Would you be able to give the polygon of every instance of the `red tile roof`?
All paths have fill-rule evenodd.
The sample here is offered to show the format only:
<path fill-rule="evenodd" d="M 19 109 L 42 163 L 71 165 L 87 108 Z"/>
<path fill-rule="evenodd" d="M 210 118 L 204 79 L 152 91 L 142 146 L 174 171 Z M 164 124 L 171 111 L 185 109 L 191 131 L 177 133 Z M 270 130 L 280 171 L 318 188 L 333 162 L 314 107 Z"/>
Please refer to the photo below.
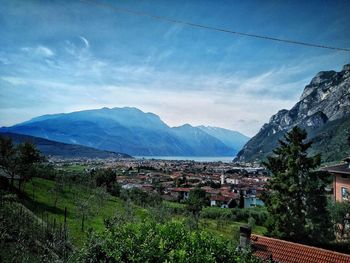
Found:
<path fill-rule="evenodd" d="M 145 188 L 153 188 L 155 187 L 151 184 L 143 184 L 142 187 Z"/>
<path fill-rule="evenodd" d="M 178 187 L 180 188 L 175 188 L 170 191 L 177 192 L 190 192 L 191 189 L 189 188 L 184 188 Z"/>
<path fill-rule="evenodd" d="M 231 200 L 232 198 L 225 196 L 212 196 L 211 195 L 210 200 L 221 201 L 225 201 L 227 202 Z"/>
<path fill-rule="evenodd" d="M 350 263 L 350 255 L 340 253 L 310 246 L 300 244 L 277 239 L 256 235 L 251 236 L 252 245 L 255 255 L 259 257 L 264 260 L 272 259 L 274 261 L 285 263 L 305 263 L 303 262 L 312 263 Z"/>
<path fill-rule="evenodd" d="M 221 192 L 222 195 L 225 196 L 232 198 L 237 198 L 238 196 L 238 194 L 233 192 Z"/>

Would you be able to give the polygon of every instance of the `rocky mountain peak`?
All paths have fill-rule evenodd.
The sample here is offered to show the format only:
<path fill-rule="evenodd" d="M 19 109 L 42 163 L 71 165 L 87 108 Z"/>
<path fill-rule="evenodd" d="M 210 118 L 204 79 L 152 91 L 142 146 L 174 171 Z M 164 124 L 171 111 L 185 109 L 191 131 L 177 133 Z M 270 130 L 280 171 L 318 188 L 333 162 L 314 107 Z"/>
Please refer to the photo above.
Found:
<path fill-rule="evenodd" d="M 336 72 L 334 71 L 321 71 L 311 80 L 310 85 L 319 85 L 325 82 L 331 81 L 332 79 L 336 74 Z"/>
<path fill-rule="evenodd" d="M 270 118 L 269 122 L 277 122 L 275 123 L 279 122 L 278 123 L 280 122 L 282 117 L 287 113 L 288 113 L 288 110 L 284 109 L 283 109 L 279 111 Z"/>
<path fill-rule="evenodd" d="M 333 71 L 322 71 L 318 73 L 305 88 L 301 96 L 300 100 L 302 100 L 309 96 L 311 94 L 317 89 L 321 86 L 323 87 L 327 87 L 334 79 L 337 74 L 337 72 Z"/>
<path fill-rule="evenodd" d="M 343 71 L 345 71 L 350 72 L 350 64 L 347 64 L 343 66 Z"/>
<path fill-rule="evenodd" d="M 333 122 L 342 123 L 342 121 L 350 117 L 350 64 L 346 64 L 340 72 L 332 71 L 325 71 L 319 72 L 305 88 L 299 102 L 296 103 L 292 109 L 288 110 L 282 109 L 270 118 L 269 122 L 263 125 L 258 134 L 251 139 L 238 154 L 237 160 L 247 160 L 268 154 L 272 147 L 277 145 L 279 139 L 293 127 L 297 125 L 310 131 L 319 130 L 332 124 L 327 124 Z"/>

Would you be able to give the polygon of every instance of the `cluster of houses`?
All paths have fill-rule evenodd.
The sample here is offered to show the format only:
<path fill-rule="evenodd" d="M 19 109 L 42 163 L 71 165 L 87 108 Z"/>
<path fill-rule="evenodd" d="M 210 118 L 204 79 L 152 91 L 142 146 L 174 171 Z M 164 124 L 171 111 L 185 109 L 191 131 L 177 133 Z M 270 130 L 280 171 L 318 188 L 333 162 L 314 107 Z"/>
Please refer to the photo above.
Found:
<path fill-rule="evenodd" d="M 155 170 L 147 173 L 138 172 L 135 168 L 141 164 L 134 161 L 129 161 L 129 167 L 133 176 L 119 176 L 118 179 L 124 188 L 131 188 L 136 187 L 141 188 L 147 191 L 158 191 L 165 199 L 183 201 L 187 199 L 191 190 L 196 187 L 200 187 L 205 190 L 210 200 L 210 205 L 225 208 L 234 207 L 238 205 L 245 208 L 260 206 L 264 205 L 260 197 L 261 193 L 264 192 L 266 183 L 269 178 L 267 171 L 260 167 L 253 166 L 238 167 L 234 164 L 220 163 L 199 163 L 187 161 L 172 161 L 142 160 L 141 166 L 151 167 Z M 321 168 L 333 175 L 333 185 L 331 192 L 335 201 L 339 202 L 350 201 L 350 157 L 339 164 Z"/>
<path fill-rule="evenodd" d="M 231 175 L 230 177 L 226 177 L 225 174 L 221 174 L 219 182 L 211 181 L 220 186 L 215 188 L 207 185 L 210 185 L 207 180 L 202 181 L 202 184 L 207 184 L 201 187 L 207 194 L 209 198 L 210 202 L 210 206 L 216 206 L 224 208 L 230 208 L 239 206 L 242 207 L 247 208 L 259 206 L 264 206 L 263 202 L 259 198 L 260 194 L 264 191 L 264 185 L 268 177 L 264 176 L 260 177 L 250 176 L 244 177 L 239 174 Z M 189 192 L 195 187 L 199 186 L 195 184 L 192 184 L 191 187 L 178 187 L 169 189 L 171 196 L 178 200 L 186 200 L 189 196 Z"/>
<path fill-rule="evenodd" d="M 250 207 L 263 206 L 263 202 L 259 198 L 260 194 L 264 191 L 264 186 L 268 178 L 266 170 L 260 167 L 237 167 L 232 164 L 220 163 L 200 163 L 185 161 L 169 161 L 145 160 L 135 165 L 135 161 L 129 161 L 128 166 L 124 163 L 124 171 L 128 171 L 127 174 L 117 177 L 118 181 L 124 189 L 139 188 L 149 192 L 156 191 L 161 194 L 164 199 L 182 202 L 189 198 L 190 191 L 196 187 L 199 187 L 207 193 L 210 205 L 225 208 L 230 208 L 238 206 L 248 208 Z M 147 167 L 152 169 L 147 172 L 144 172 L 138 167 Z"/>

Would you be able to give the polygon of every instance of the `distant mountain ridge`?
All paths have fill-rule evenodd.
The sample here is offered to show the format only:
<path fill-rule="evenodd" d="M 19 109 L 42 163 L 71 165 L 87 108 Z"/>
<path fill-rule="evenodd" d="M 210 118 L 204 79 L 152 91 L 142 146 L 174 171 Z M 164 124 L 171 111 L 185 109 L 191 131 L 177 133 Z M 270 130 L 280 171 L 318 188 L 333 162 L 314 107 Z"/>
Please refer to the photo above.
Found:
<path fill-rule="evenodd" d="M 290 110 L 281 110 L 271 117 L 269 123 L 264 124 L 258 133 L 252 138 L 247 143 L 239 153 L 235 159 L 237 161 L 254 161 L 264 159 L 277 145 L 279 140 L 293 127 L 297 125 L 303 128 L 308 132 L 309 138 L 314 142 L 310 152 L 315 153 L 321 153 L 323 161 L 327 162 L 340 160 L 350 155 L 350 64 L 346 64 L 340 72 L 330 71 L 325 71 L 319 72 L 305 88 L 298 103 Z"/>
<path fill-rule="evenodd" d="M 216 133 L 207 131 L 203 126 L 195 127 L 188 124 L 177 127 L 170 127 L 161 120 L 160 117 L 152 113 L 146 113 L 136 108 L 126 107 L 122 108 L 105 108 L 99 109 L 39 116 L 28 121 L 9 127 L 0 128 L 1 132 L 10 132 L 30 135 L 66 143 L 83 145 L 99 149 L 120 152 L 124 152 L 136 156 L 234 156 L 241 147 L 244 140 L 247 141 L 249 138 L 237 132 L 219 128 L 212 128 Z M 220 131 L 224 135 L 219 136 Z"/>
<path fill-rule="evenodd" d="M 132 158 L 131 156 L 123 153 L 119 153 L 108 151 L 99 150 L 94 148 L 73 144 L 62 143 L 41 138 L 27 135 L 11 133 L 1 133 L 0 131 L 0 136 L 12 139 L 15 144 L 26 142 L 30 142 L 34 144 L 39 149 L 41 153 L 48 157 L 53 157 L 65 159 L 80 158 L 98 158 L 102 159 L 111 158 Z"/>
<path fill-rule="evenodd" d="M 246 136 L 239 132 L 217 127 L 207 126 L 205 126 L 201 125 L 196 127 L 207 133 L 213 136 L 223 142 L 227 145 L 235 145 L 237 149 L 241 149 L 250 138 Z"/>

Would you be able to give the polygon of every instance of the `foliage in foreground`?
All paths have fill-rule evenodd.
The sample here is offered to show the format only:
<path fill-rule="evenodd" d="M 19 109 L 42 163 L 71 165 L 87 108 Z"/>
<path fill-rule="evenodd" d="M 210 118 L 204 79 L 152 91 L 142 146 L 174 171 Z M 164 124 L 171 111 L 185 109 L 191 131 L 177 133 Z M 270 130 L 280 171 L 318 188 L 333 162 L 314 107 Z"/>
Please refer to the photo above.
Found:
<path fill-rule="evenodd" d="M 119 217 L 106 221 L 106 230 L 100 234 L 96 233 L 90 233 L 88 240 L 83 248 L 74 259 L 78 262 L 143 262 L 193 262 L 228 262 L 261 262 L 253 256 L 249 252 L 240 252 L 236 251 L 236 245 L 220 237 L 216 237 L 204 231 L 190 231 L 183 222 L 176 221 L 172 221 L 165 223 L 156 223 L 150 220 L 142 222 L 127 222 Z"/>

